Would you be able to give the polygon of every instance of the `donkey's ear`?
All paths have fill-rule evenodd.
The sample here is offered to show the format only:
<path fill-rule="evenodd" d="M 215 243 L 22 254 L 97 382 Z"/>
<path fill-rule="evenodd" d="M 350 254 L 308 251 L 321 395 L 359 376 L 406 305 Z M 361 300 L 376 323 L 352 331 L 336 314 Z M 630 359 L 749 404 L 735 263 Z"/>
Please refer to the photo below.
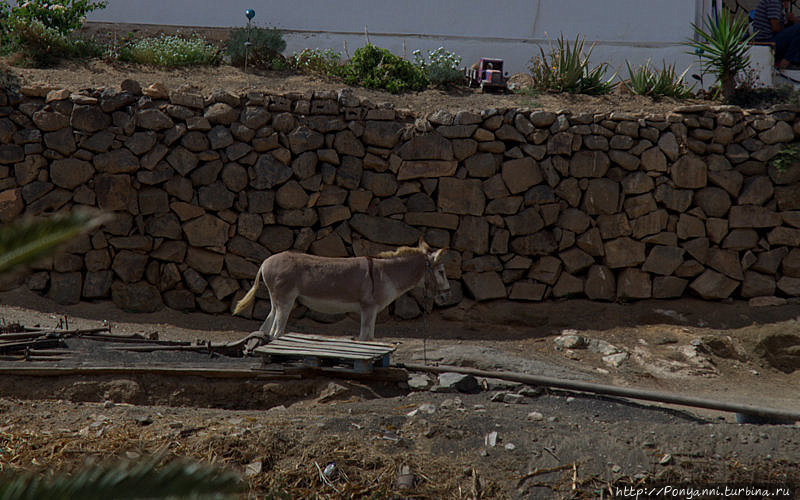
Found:
<path fill-rule="evenodd" d="M 418 248 L 427 253 L 431 250 L 430 246 L 425 242 L 423 237 L 420 237 L 418 245 Z"/>
<path fill-rule="evenodd" d="M 447 248 L 442 248 L 432 253 L 433 262 L 437 262 L 440 260 Z"/>

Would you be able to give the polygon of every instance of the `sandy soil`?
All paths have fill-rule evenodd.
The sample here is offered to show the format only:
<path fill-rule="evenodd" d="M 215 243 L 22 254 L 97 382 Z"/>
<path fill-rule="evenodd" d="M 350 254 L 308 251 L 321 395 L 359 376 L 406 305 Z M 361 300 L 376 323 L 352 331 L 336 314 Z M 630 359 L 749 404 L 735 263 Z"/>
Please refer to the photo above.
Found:
<path fill-rule="evenodd" d="M 156 453 L 209 461 L 243 474 L 252 497 L 283 492 L 293 497 L 358 498 L 368 491 L 382 498 L 397 494 L 396 479 L 398 467 L 409 463 L 415 476 L 414 495 L 431 498 L 475 498 L 474 489 L 485 498 L 535 498 L 568 497 L 593 498 L 610 487 L 644 481 L 776 481 L 782 484 L 800 479 L 796 461 L 800 448 L 794 425 L 739 425 L 732 414 L 560 391 L 526 392 L 518 385 L 487 379 L 484 390 L 471 394 L 412 391 L 395 383 L 320 377 L 298 380 L 271 380 L 219 383 L 196 377 L 66 377 L 53 382 L 14 377 L 0 384 L 2 416 L 0 466 L 33 470 L 74 470 L 88 460 L 123 460 Z M 756 341 L 769 333 L 798 333 L 798 305 L 751 309 L 744 302 L 711 303 L 688 301 L 600 304 L 576 301 L 515 308 L 516 320 L 509 324 L 510 309 L 483 304 L 429 317 L 427 327 L 423 321 L 385 322 L 377 326 L 379 340 L 397 343 L 396 361 L 421 363 L 423 355 L 430 362 L 534 373 L 671 392 L 797 411 L 798 373 L 780 373 L 753 352 Z M 126 313 L 107 303 L 60 306 L 26 291 L 0 293 L 0 317 L 3 321 L 54 327 L 68 314 L 70 329 L 110 325 L 115 333 L 158 333 L 160 339 L 236 340 L 257 327 L 257 322 L 230 317 L 164 312 L 142 315 Z M 608 342 L 631 353 L 630 359 L 615 368 L 589 349 L 556 350 L 553 336 L 565 331 Z M 358 324 L 350 318 L 335 324 L 320 324 L 304 318 L 291 322 L 292 330 L 341 336 L 356 333 Z M 681 355 L 681 347 L 711 343 L 709 339 L 729 339 L 737 355 L 720 356 L 706 353 L 695 359 Z M 491 401 L 501 391 L 529 394 L 516 404 Z M 316 468 L 337 463 L 331 486 L 324 484 Z M 489 446 L 492 432 L 497 432 L 495 446 Z"/>
<path fill-rule="evenodd" d="M 134 79 L 144 86 L 160 82 L 173 89 L 186 85 L 195 86 L 207 94 L 219 87 L 234 93 L 249 89 L 273 93 L 302 92 L 317 90 L 337 90 L 347 86 L 339 80 L 309 75 L 300 75 L 283 71 L 257 71 L 246 73 L 240 68 L 224 65 L 217 67 L 199 67 L 162 70 L 136 64 L 104 62 L 100 59 L 84 62 L 65 62 L 57 67 L 48 69 L 13 68 L 26 84 L 44 84 L 76 91 L 89 88 L 116 87 L 126 78 Z M 567 109 L 573 112 L 605 113 L 618 112 L 645 113 L 665 113 L 678 105 L 691 104 L 695 101 L 677 101 L 671 98 L 655 99 L 640 96 L 616 94 L 601 96 L 558 94 L 543 94 L 536 96 L 521 94 L 485 94 L 477 89 L 459 88 L 448 91 L 433 89 L 396 95 L 354 87 L 355 94 L 376 104 L 390 102 L 397 108 L 409 109 L 423 115 L 441 109 L 452 111 L 465 110 L 481 110 L 493 108 L 527 108 L 557 111 Z"/>

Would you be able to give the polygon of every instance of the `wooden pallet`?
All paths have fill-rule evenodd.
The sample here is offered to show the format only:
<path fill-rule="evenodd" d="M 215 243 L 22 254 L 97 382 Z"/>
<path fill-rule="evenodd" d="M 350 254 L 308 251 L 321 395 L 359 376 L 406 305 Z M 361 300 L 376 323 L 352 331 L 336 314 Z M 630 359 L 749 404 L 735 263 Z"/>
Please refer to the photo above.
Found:
<path fill-rule="evenodd" d="M 355 341 L 340 338 L 296 333 L 288 333 L 272 341 L 268 344 L 254 348 L 253 353 L 258 355 L 269 356 L 277 361 L 282 358 L 302 360 L 307 366 L 316 367 L 344 365 L 335 369 L 360 373 L 369 373 L 376 367 L 387 367 L 390 363 L 390 355 L 395 349 L 394 345 L 382 343 Z"/>

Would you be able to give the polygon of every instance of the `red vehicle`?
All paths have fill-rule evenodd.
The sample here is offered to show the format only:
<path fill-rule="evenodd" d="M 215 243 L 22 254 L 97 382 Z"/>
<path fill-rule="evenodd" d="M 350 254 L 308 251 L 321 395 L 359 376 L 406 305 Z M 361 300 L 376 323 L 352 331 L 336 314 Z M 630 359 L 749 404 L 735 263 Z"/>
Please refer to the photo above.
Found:
<path fill-rule="evenodd" d="M 505 74 L 503 72 L 503 59 L 482 58 L 466 72 L 468 87 L 480 87 L 484 92 L 489 91 L 498 91 L 503 92 L 507 91 L 507 82 Z"/>

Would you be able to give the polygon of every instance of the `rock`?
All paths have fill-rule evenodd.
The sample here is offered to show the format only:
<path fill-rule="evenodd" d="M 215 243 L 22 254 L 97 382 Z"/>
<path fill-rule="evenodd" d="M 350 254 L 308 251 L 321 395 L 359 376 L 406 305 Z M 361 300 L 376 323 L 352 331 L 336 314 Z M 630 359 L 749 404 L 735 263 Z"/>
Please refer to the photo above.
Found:
<path fill-rule="evenodd" d="M 131 312 L 142 313 L 155 312 L 163 308 L 163 304 L 160 293 L 154 286 L 144 282 L 131 283 L 115 282 L 112 286 L 112 300 L 118 307 L 126 311 Z"/>
<path fill-rule="evenodd" d="M 480 391 L 480 388 L 476 378 L 474 376 L 451 372 L 446 372 L 438 375 L 438 384 L 441 389 L 452 391 L 456 391 L 464 393 L 476 393 Z"/>
<path fill-rule="evenodd" d="M 753 351 L 755 355 L 764 359 L 771 366 L 785 373 L 791 373 L 800 367 L 800 354 L 798 354 L 798 346 L 800 346 L 800 337 L 791 333 L 768 333 L 761 338 Z"/>
<path fill-rule="evenodd" d="M 619 201 L 619 196 L 620 184 L 610 179 L 603 178 L 590 180 L 583 199 L 583 208 L 589 215 L 608 214 L 616 214 Z"/>
<path fill-rule="evenodd" d="M 413 373 L 409 376 L 407 383 L 410 389 L 417 391 L 427 390 L 431 385 L 430 379 L 427 374 Z"/>
<path fill-rule="evenodd" d="M 488 253 L 489 249 L 489 223 L 482 217 L 462 216 L 457 230 L 454 235 L 452 244 L 454 249 L 459 250 L 472 252 L 480 255 Z"/>
<path fill-rule="evenodd" d="M 414 137 L 399 148 L 398 153 L 403 160 L 453 160 L 454 158 L 452 145 L 450 141 L 438 134 L 432 134 L 430 133 Z"/>
<path fill-rule="evenodd" d="M 158 109 L 153 108 L 149 108 L 138 111 L 135 116 L 136 125 L 141 128 L 158 131 L 172 128 L 174 124 L 171 118 L 166 114 Z"/>
<path fill-rule="evenodd" d="M 776 282 L 775 277 L 751 271 L 744 272 L 742 287 L 740 293 L 743 298 L 750 298 L 766 296 L 771 296 L 775 293 Z"/>
<path fill-rule="evenodd" d="M 685 289 L 688 284 L 687 280 L 673 276 L 660 276 L 653 279 L 652 294 L 652 298 L 659 299 L 678 298 L 683 296 Z"/>
<path fill-rule="evenodd" d="M 612 354 L 602 357 L 603 362 L 613 367 L 618 367 L 631 356 L 626 352 L 619 352 L 621 353 Z"/>
<path fill-rule="evenodd" d="M 67 189 L 73 189 L 85 183 L 94 176 L 95 170 L 93 166 L 88 162 L 72 158 L 66 158 L 68 159 L 56 160 L 51 164 L 50 172 L 52 182 L 57 186 Z"/>
<path fill-rule="evenodd" d="M 64 273 L 52 272 L 50 278 L 50 289 L 48 293 L 48 297 L 59 304 L 70 305 L 80 303 L 82 284 L 82 276 L 81 272 L 70 272 Z"/>
<path fill-rule="evenodd" d="M 513 252 L 523 255 L 548 255 L 558 248 L 557 242 L 552 232 L 547 230 L 543 230 L 531 235 L 515 238 L 511 242 L 511 248 Z"/>
<path fill-rule="evenodd" d="M 89 299 L 96 299 L 108 297 L 113 281 L 113 274 L 111 271 L 100 270 L 96 271 L 87 271 L 83 285 L 82 297 Z"/>
<path fill-rule="evenodd" d="M 25 157 L 24 149 L 22 147 L 15 144 L 0 144 L 0 165 L 4 165 L 22 162 Z"/>
<path fill-rule="evenodd" d="M 512 285 L 508 298 L 512 300 L 531 301 L 541 301 L 544 297 L 547 287 L 541 283 L 533 283 L 518 281 Z"/>
<path fill-rule="evenodd" d="M 73 128 L 87 132 L 95 132 L 106 128 L 111 125 L 111 120 L 110 116 L 103 112 L 99 107 L 91 105 L 77 105 L 73 107 L 70 124 Z"/>
<path fill-rule="evenodd" d="M 582 178 L 589 177 L 596 178 L 600 178 L 604 177 L 609 168 L 610 162 L 608 155 L 604 152 L 600 151 L 579 151 L 573 157 L 570 163 L 569 172 L 573 177 Z"/>
<path fill-rule="evenodd" d="M 533 412 L 528 413 L 527 417 L 525 417 L 529 420 L 534 421 L 540 421 L 544 420 L 544 417 L 542 413 L 537 411 L 533 411 Z"/>
<path fill-rule="evenodd" d="M 757 297 L 751 298 L 748 302 L 748 307 L 765 307 L 780 306 L 785 305 L 788 301 L 783 298 L 771 296 L 772 297 Z"/>
<path fill-rule="evenodd" d="M 483 214 L 485 207 L 485 196 L 483 192 L 481 182 L 476 179 L 468 179 L 464 180 L 448 177 L 440 178 L 439 185 L 438 207 L 442 212 L 479 216 Z"/>
<path fill-rule="evenodd" d="M 638 269 L 632 268 L 626 268 L 621 271 L 617 279 L 617 294 L 619 298 L 626 299 L 645 299 L 652 297 L 652 286 L 649 274 Z"/>
<path fill-rule="evenodd" d="M 228 240 L 228 230 L 229 224 L 218 218 L 207 214 L 183 224 L 183 230 L 190 245 L 198 247 L 205 247 L 203 246 L 215 247 L 224 246 Z"/>
<path fill-rule="evenodd" d="M 559 337 L 557 337 L 553 340 L 555 344 L 557 349 L 563 349 L 561 350 L 572 349 L 579 349 L 587 347 L 588 342 L 586 338 L 582 336 L 575 334 L 566 334 L 563 332 Z"/>
<path fill-rule="evenodd" d="M 366 238 L 374 242 L 390 245 L 411 245 L 415 244 L 421 235 L 420 231 L 398 220 L 391 219 L 372 216 L 358 213 L 360 214 L 354 214 L 350 221 L 350 225 L 353 229 Z"/>
<path fill-rule="evenodd" d="M 778 121 L 775 126 L 762 132 L 758 136 L 760 140 L 766 144 L 785 143 L 790 142 L 794 140 L 794 133 L 790 125 L 783 121 Z"/>
<path fill-rule="evenodd" d="M 204 112 L 204 116 L 212 125 L 215 124 L 229 125 L 238 119 L 240 113 L 228 103 L 218 102 L 208 107 Z"/>
<path fill-rule="evenodd" d="M 403 320 L 413 319 L 420 316 L 422 312 L 415 299 L 406 294 L 401 296 L 395 301 L 394 308 L 394 315 Z"/>
<path fill-rule="evenodd" d="M 531 187 L 542 182 L 543 178 L 541 170 L 533 158 L 525 157 L 526 158 L 517 159 L 504 162 L 502 166 L 502 178 L 511 194 L 517 194 L 526 191 Z"/>
<path fill-rule="evenodd" d="M 359 157 L 363 157 L 365 154 L 365 150 L 363 145 L 359 139 L 355 136 L 351 130 L 344 130 L 337 133 L 334 140 L 333 147 L 339 154 Z"/>
<path fill-rule="evenodd" d="M 103 175 L 95 177 L 94 187 L 99 208 L 110 211 L 121 210 L 126 210 L 130 204 L 136 200 L 136 194 L 132 186 L 130 176 L 126 175 Z"/>
<path fill-rule="evenodd" d="M 661 275 L 670 275 L 678 268 L 683 261 L 684 249 L 676 247 L 656 245 L 651 250 L 642 268 L 643 271 Z"/>
<path fill-rule="evenodd" d="M 664 132 L 661 136 L 658 142 L 658 146 L 661 150 L 667 157 L 671 161 L 677 160 L 680 154 L 680 149 L 677 142 L 676 138 L 672 132 Z"/>
<path fill-rule="evenodd" d="M 742 228 L 759 228 L 772 227 L 780 225 L 782 221 L 780 215 L 765 207 L 749 205 L 739 205 L 730 207 L 729 214 L 729 224 L 731 229 Z"/>
<path fill-rule="evenodd" d="M 34 113 L 32 117 L 34 123 L 42 132 L 50 132 L 66 128 L 69 124 L 69 117 L 57 112 L 40 110 Z"/>
<path fill-rule="evenodd" d="M 554 297 L 561 298 L 566 297 L 566 298 L 579 296 L 584 293 L 584 281 L 580 278 L 564 272 L 562 272 L 553 288 L 552 293 Z"/>
<path fill-rule="evenodd" d="M 634 267 L 645 262 L 645 244 L 626 237 L 622 237 L 613 240 L 607 241 L 605 245 L 605 260 L 608 267 L 613 269 L 625 267 Z"/>
<path fill-rule="evenodd" d="M 600 265 L 593 265 L 589 269 L 584 287 L 584 292 L 589 299 L 594 300 L 606 300 L 608 301 L 616 299 L 616 282 L 614 274 L 608 267 Z"/>
<path fill-rule="evenodd" d="M 709 269 L 704 272 L 689 285 L 692 290 L 698 294 L 704 299 L 709 300 L 720 299 L 724 299 L 730 296 L 739 285 L 739 282 L 729 278 L 722 274 Z"/>
<path fill-rule="evenodd" d="M 680 188 L 699 189 L 705 187 L 707 182 L 707 164 L 700 158 L 693 155 L 687 155 L 682 157 L 672 166 L 671 171 L 672 179 L 676 187 Z"/>
<path fill-rule="evenodd" d="M 730 197 L 726 191 L 717 187 L 707 187 L 700 190 L 695 193 L 695 204 L 704 210 L 703 211 L 708 217 L 723 217 L 727 214 L 731 204 Z"/>
<path fill-rule="evenodd" d="M 468 272 L 462 275 L 462 280 L 470 293 L 476 301 L 482 301 L 502 298 L 506 298 L 506 289 L 498 273 L 494 272 Z"/>
<path fill-rule="evenodd" d="M 737 203 L 741 205 L 762 205 L 772 197 L 774 192 L 774 187 L 772 182 L 768 176 L 757 176 L 746 179 L 738 198 Z"/>

